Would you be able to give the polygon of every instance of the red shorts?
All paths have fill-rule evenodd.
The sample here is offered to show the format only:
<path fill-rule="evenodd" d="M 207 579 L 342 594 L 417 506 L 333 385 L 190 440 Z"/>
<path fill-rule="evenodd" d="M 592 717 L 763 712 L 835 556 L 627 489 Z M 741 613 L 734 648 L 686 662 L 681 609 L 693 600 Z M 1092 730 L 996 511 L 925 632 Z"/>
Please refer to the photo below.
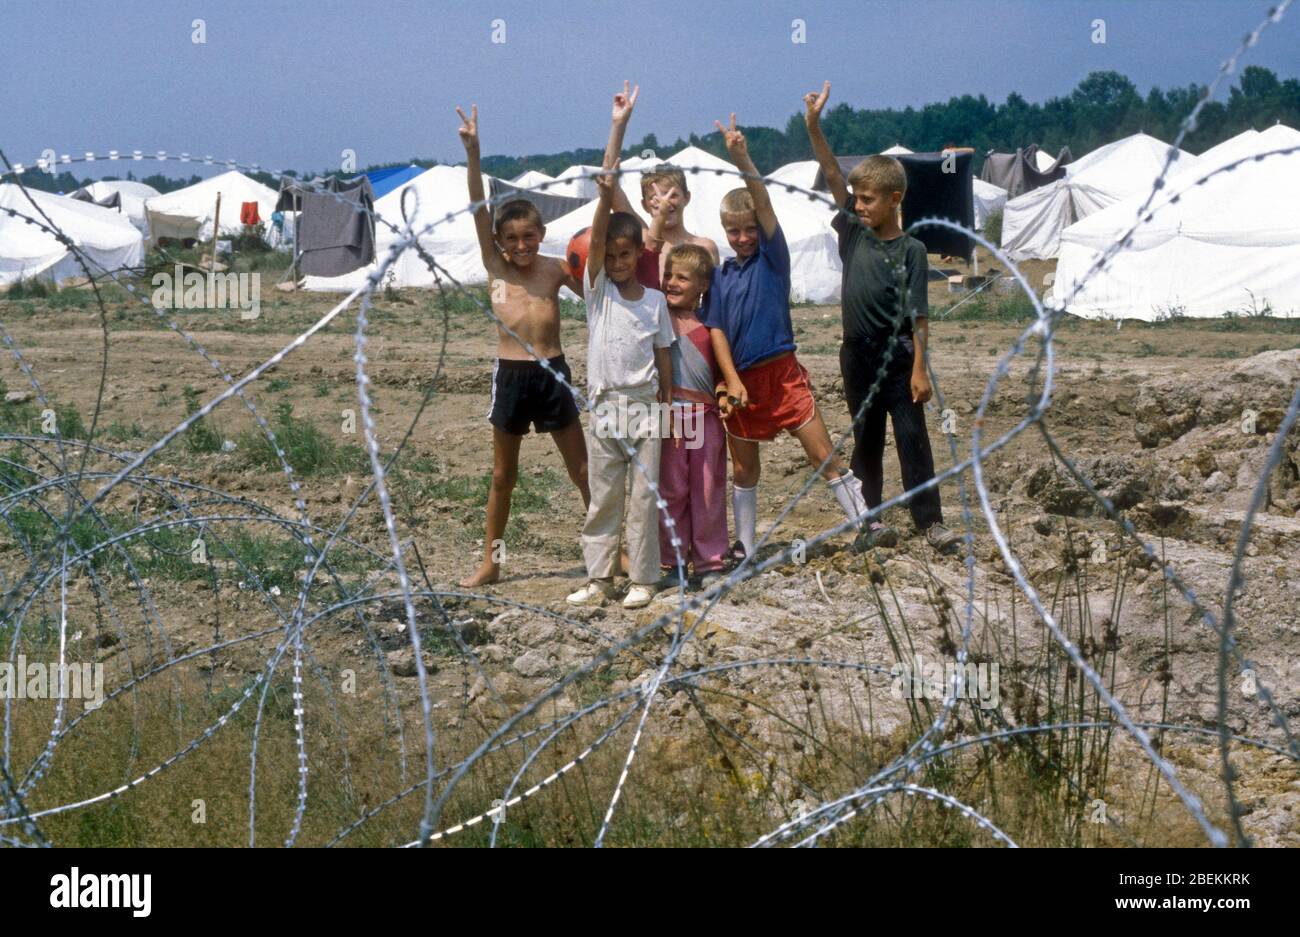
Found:
<path fill-rule="evenodd" d="M 746 390 L 749 402 L 747 409 L 736 408 L 724 424 L 729 435 L 752 441 L 769 441 L 775 439 L 782 430 L 793 431 L 808 423 L 817 413 L 808 372 L 799 363 L 792 352 L 737 373 Z"/>

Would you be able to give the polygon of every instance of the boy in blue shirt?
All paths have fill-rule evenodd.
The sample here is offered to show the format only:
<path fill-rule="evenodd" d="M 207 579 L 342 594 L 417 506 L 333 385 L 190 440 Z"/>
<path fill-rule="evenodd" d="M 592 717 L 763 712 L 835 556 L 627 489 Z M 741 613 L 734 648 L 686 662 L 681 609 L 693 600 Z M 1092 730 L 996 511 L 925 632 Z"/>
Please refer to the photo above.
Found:
<path fill-rule="evenodd" d="M 833 454 L 833 445 L 812 395 L 807 371 L 797 362 L 789 301 L 791 274 L 791 257 L 768 193 L 748 153 L 747 143 L 732 113 L 728 129 L 716 121 L 734 165 L 746 175 L 745 187 L 727 192 L 720 206 L 722 225 L 735 255 L 715 269 L 700 318 L 707 327 L 725 386 L 718 389 L 720 410 L 725 420 L 733 466 L 733 511 L 739 545 L 747 556 L 754 554 L 758 479 L 760 475 L 760 442 L 773 440 L 783 430 L 800 440 L 810 464 L 819 469 L 848 519 L 857 520 L 866 510 L 858 481 Z"/>

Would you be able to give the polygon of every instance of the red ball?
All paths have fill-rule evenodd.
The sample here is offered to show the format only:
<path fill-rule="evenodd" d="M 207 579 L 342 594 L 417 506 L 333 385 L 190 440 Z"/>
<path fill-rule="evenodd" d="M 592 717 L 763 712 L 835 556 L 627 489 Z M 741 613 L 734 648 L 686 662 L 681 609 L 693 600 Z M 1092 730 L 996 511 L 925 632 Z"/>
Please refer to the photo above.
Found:
<path fill-rule="evenodd" d="M 577 281 L 582 282 L 589 251 L 590 237 L 590 227 L 585 227 L 571 237 L 566 250 L 566 258 L 570 273 Z"/>

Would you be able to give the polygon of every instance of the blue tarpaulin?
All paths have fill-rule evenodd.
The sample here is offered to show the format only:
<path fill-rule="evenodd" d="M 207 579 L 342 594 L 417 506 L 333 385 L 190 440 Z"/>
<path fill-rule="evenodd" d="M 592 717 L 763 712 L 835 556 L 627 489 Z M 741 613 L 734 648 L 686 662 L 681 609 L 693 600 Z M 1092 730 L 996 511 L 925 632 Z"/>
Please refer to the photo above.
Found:
<path fill-rule="evenodd" d="M 392 167 L 373 171 L 365 174 L 369 180 L 376 200 L 390 192 L 400 187 L 413 178 L 425 172 L 424 167 L 414 166 Z"/>

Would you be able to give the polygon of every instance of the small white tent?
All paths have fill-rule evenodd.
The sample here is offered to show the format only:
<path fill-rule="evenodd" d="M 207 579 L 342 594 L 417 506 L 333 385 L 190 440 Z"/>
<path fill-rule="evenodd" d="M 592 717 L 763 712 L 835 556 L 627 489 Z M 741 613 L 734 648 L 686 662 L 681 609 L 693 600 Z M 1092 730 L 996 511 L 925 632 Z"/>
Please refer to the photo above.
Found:
<path fill-rule="evenodd" d="M 793 185 L 805 190 L 812 190 L 820 170 L 819 164 L 814 159 L 789 163 L 779 168 L 765 177 L 773 182 Z"/>
<path fill-rule="evenodd" d="M 1138 192 L 1150 191 L 1172 152 L 1177 168 L 1196 164 L 1197 158 L 1145 134 L 1139 133 L 1099 148 L 1065 167 L 1066 174 L 1063 178 L 1010 200 L 1005 204 L 1001 246 L 1013 260 L 1047 259 L 1058 256 L 1062 232 L 1071 224 Z"/>
<path fill-rule="evenodd" d="M 482 284 L 487 278 L 481 259 L 473 217 L 466 209 L 469 203 L 466 168 L 439 165 L 433 167 L 376 201 L 374 208 L 377 216 L 400 229 L 405 227 L 402 211 L 404 191 L 412 190 L 406 197 L 406 207 L 416 231 L 435 221 L 439 222 L 432 230 L 419 238 L 419 242 L 449 274 L 462 284 Z M 378 219 L 375 228 L 376 262 L 340 277 L 305 277 L 305 288 L 310 290 L 351 291 L 383 262 L 399 236 Z M 427 287 L 435 285 L 434 275 L 413 248 L 407 248 L 386 271 L 384 283 L 396 287 Z M 484 194 L 490 191 L 488 175 L 483 175 Z"/>
<path fill-rule="evenodd" d="M 138 267 L 144 262 L 143 236 L 122 213 L 93 204 L 29 189 L 28 193 L 53 224 L 75 243 L 84 256 L 92 274 L 96 275 L 126 267 Z M 0 286 L 8 286 L 21 279 L 41 279 L 56 282 L 85 274 L 72 253 L 50 233 L 0 210 Z M 0 187 L 0 209 L 11 209 L 46 223 L 17 185 L 3 183 Z"/>
<path fill-rule="evenodd" d="M 523 173 L 510 181 L 512 185 L 524 188 L 529 188 L 537 186 L 544 182 L 552 182 L 555 178 L 535 170 L 530 170 Z M 553 185 L 546 190 L 547 193 L 554 193 L 555 188 Z"/>
<path fill-rule="evenodd" d="M 1007 190 L 974 176 L 973 181 L 974 229 L 981 232 L 989 216 L 1000 210 L 1004 209 L 1008 195 Z"/>
<path fill-rule="evenodd" d="M 889 155 L 893 156 L 902 155 L 906 155 L 914 153 L 914 151 L 899 144 L 897 144 L 887 149 L 882 151 L 881 155 Z"/>
<path fill-rule="evenodd" d="M 549 194 L 590 199 L 597 197 L 598 193 L 597 184 L 593 175 L 599 172 L 601 167 L 595 166 L 576 165 L 568 168 L 559 174 L 556 178 L 561 184 L 552 186 L 546 190 Z"/>
<path fill-rule="evenodd" d="M 121 212 L 147 238 L 149 232 L 145 204 L 146 200 L 161 195 L 156 189 L 141 182 L 120 180 L 94 182 L 85 187 L 89 194 L 98 202 L 116 193 L 120 198 Z"/>
<path fill-rule="evenodd" d="M 260 219 L 268 225 L 279 194 L 234 169 L 187 187 L 147 200 L 145 206 L 147 212 L 151 244 L 161 237 L 211 239 L 217 193 L 221 194 L 220 224 L 221 234 L 227 236 L 242 233 L 241 206 L 244 202 L 257 201 Z"/>
<path fill-rule="evenodd" d="M 1261 133 L 1236 137 L 1203 154 L 1195 168 L 1178 173 L 1141 213 L 1148 194 L 1142 191 L 1083 220 L 1064 231 L 1053 295 L 1072 313 L 1089 318 L 1111 317 L 1149 320 L 1171 314 L 1213 318 L 1233 309 L 1272 307 L 1279 314 L 1300 311 L 1300 224 L 1295 207 L 1300 206 L 1300 132 L 1279 124 Z M 1153 217 L 1137 226 L 1130 241 L 1097 273 L 1089 273 L 1101 255 L 1148 213 Z M 1293 149 L 1290 153 L 1254 159 L 1255 155 Z M 1235 163 L 1231 170 L 1214 172 Z"/>
<path fill-rule="evenodd" d="M 769 191 L 791 252 L 792 266 L 792 297 L 795 301 L 830 302 L 839 299 L 840 269 L 835 236 L 829 225 L 834 213 L 828 203 L 812 202 L 804 195 L 793 194 L 777 186 L 770 186 Z M 690 232 L 713 238 L 723 259 L 735 255 L 727 243 L 718 210 L 722 197 L 726 192 L 744 185 L 732 164 L 692 145 L 663 160 L 626 161 L 623 165 L 634 170 L 639 167 L 643 169 L 665 162 L 686 170 L 691 199 L 683 214 L 684 223 Z M 594 201 L 548 224 L 543 249 L 548 253 L 564 257 L 570 237 L 593 222 Z M 620 176 L 620 185 L 637 211 L 641 210 L 640 172 L 630 171 Z"/>
<path fill-rule="evenodd" d="M 1036 167 L 1041 174 L 1050 171 L 1055 165 L 1056 159 L 1044 150 L 1039 149 L 1035 151 L 1034 159 Z"/>

